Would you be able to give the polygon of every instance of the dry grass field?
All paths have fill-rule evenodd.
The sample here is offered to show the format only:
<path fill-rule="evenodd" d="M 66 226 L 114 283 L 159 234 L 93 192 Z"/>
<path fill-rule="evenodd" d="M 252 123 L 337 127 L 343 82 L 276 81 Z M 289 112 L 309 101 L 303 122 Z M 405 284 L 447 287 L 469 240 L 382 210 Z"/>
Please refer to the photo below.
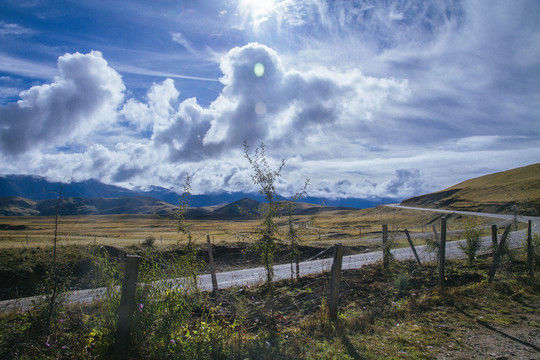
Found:
<path fill-rule="evenodd" d="M 407 229 L 414 235 L 424 233 L 423 237 L 432 236 L 432 224 L 439 225 L 442 214 L 429 214 L 424 212 L 379 206 L 375 208 L 359 210 L 347 210 L 322 212 L 313 216 L 294 216 L 295 224 L 303 227 L 302 240 L 304 245 L 324 247 L 336 242 L 343 242 L 350 246 L 378 247 L 382 224 L 387 224 L 394 237 L 397 246 L 407 246 L 403 236 L 403 230 Z M 72 216 L 60 217 L 58 223 L 58 239 L 60 245 L 106 245 L 122 248 L 140 244 L 150 237 L 154 238 L 156 247 L 168 247 L 187 242 L 186 236 L 177 232 L 175 222 L 152 215 L 103 215 L 101 216 Z M 49 247 L 53 238 L 55 221 L 54 217 L 0 217 L 0 248 Z M 190 224 L 193 237 L 197 243 L 205 243 L 208 234 L 211 238 L 214 244 L 224 246 L 250 242 L 255 238 L 259 220 L 186 220 Z M 452 215 L 448 219 L 448 228 L 450 236 L 463 227 L 464 217 Z M 286 231 L 286 217 L 277 220 L 281 230 Z M 486 218 L 479 225 L 488 226 L 495 220 Z M 422 243 L 421 235 L 416 243 Z"/>
<path fill-rule="evenodd" d="M 483 176 L 465 181 L 440 191 L 411 198 L 403 201 L 403 205 L 424 207 L 443 208 L 457 210 L 514 214 L 516 213 L 537 216 L 540 212 L 540 163 Z"/>

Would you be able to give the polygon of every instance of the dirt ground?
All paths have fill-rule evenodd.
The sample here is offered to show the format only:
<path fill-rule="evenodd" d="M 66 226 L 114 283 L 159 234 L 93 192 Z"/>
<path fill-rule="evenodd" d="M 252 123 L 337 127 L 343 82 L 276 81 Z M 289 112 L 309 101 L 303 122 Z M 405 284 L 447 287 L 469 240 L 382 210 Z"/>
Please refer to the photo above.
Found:
<path fill-rule="evenodd" d="M 506 316 L 511 320 L 512 324 L 503 324 L 491 325 L 482 319 L 482 316 L 476 317 L 464 311 L 462 313 L 463 325 L 456 325 L 444 329 L 444 331 L 453 331 L 460 339 L 463 348 L 457 349 L 451 345 L 444 349 L 440 349 L 434 358 L 439 359 L 496 359 L 500 360 L 509 359 L 540 359 L 540 305 L 536 304 L 526 304 L 529 310 L 519 307 L 508 308 Z"/>

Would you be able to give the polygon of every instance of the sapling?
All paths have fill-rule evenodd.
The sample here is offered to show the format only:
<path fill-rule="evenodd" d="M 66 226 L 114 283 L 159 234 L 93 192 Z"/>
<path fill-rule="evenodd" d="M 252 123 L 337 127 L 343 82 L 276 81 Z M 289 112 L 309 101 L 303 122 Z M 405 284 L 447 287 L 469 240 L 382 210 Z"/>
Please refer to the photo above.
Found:
<path fill-rule="evenodd" d="M 254 184 L 259 187 L 259 193 L 264 196 L 266 202 L 262 212 L 261 221 L 261 225 L 259 229 L 260 235 L 255 244 L 256 248 L 261 255 L 267 277 L 267 285 L 270 289 L 274 273 L 273 272 L 274 256 L 278 231 L 277 225 L 274 219 L 278 216 L 280 206 L 277 195 L 275 185 L 277 178 L 281 177 L 281 172 L 286 160 L 282 159 L 277 169 L 272 169 L 267 159 L 264 142 L 259 146 L 252 156 L 249 146 L 245 140 L 244 145 L 244 156 L 251 165 L 252 172 L 251 177 Z"/>
<path fill-rule="evenodd" d="M 467 257 L 469 265 L 473 264 L 476 258 L 476 255 L 481 248 L 482 244 L 481 234 L 482 236 L 482 230 L 478 228 L 478 222 L 474 219 L 469 219 L 465 221 L 464 228 L 464 233 L 465 241 L 458 243 L 460 249 Z"/>
<path fill-rule="evenodd" d="M 293 262 L 297 263 L 296 264 L 296 279 L 298 280 L 300 276 L 299 262 L 300 256 L 299 245 L 301 236 L 299 227 L 295 226 L 293 217 L 295 208 L 296 208 L 295 202 L 306 197 L 308 195 L 306 190 L 309 184 L 309 180 L 306 180 L 303 189 L 298 193 L 293 196 L 290 200 L 286 202 L 285 207 L 286 212 L 287 216 L 287 230 L 286 237 L 289 241 L 291 265 L 291 282 L 293 279 Z"/>

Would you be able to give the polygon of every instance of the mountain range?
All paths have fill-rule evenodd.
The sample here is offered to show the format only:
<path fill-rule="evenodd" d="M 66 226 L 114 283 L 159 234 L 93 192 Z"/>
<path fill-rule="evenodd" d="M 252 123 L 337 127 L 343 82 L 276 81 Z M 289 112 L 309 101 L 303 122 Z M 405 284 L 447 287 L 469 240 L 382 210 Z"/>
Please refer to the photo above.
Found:
<path fill-rule="evenodd" d="M 166 214 L 178 209 L 177 205 L 182 195 L 168 189 L 157 187 L 141 190 L 132 190 L 91 180 L 67 183 L 51 182 L 42 177 L 21 175 L 0 176 L 0 216 L 31 215 L 55 215 L 57 207 L 60 215 L 135 214 Z M 402 205 L 411 206 L 500 213 L 518 213 L 538 216 L 540 212 L 540 163 L 483 176 L 465 181 L 443 190 L 403 200 Z M 190 218 L 238 219 L 251 217 L 261 209 L 262 196 L 258 194 L 238 192 L 189 196 L 190 207 L 185 215 Z M 378 205 L 399 202 L 401 199 L 363 199 L 353 198 L 336 200 L 312 197 L 308 197 L 297 203 L 295 214 L 312 214 L 318 211 L 327 211 L 343 209 L 357 209 L 373 207 Z"/>
<path fill-rule="evenodd" d="M 136 197 L 140 196 L 149 197 L 175 205 L 179 203 L 181 195 L 169 189 L 157 186 L 153 186 L 147 189 L 132 190 L 113 185 L 105 184 L 97 180 L 92 179 L 78 182 L 65 183 L 50 181 L 43 177 L 30 175 L 5 175 L 0 177 L 0 197 L 15 196 L 35 201 L 39 200 L 56 199 L 61 191 L 63 197 L 97 198 L 98 197 L 107 198 Z M 227 204 L 247 197 L 262 202 L 264 197 L 257 193 L 241 192 L 222 192 L 216 193 L 190 196 L 189 201 L 190 206 L 201 207 Z M 329 199 L 318 197 L 308 197 L 302 200 L 307 203 L 340 207 L 367 208 L 383 204 L 394 203 L 401 199 L 387 198 L 376 198 L 372 199 L 352 198 Z"/>
<path fill-rule="evenodd" d="M 109 185 L 93 179 L 84 181 L 64 183 L 50 181 L 40 176 L 18 175 L 5 175 L 0 177 L 0 216 L 52 215 L 56 213 L 57 199 L 59 215 L 129 214 L 165 214 L 175 210 L 182 195 L 168 189 L 156 186 L 141 190 L 133 190 L 113 185 Z M 209 217 L 222 219 L 244 217 L 253 210 L 254 204 L 248 204 L 248 199 L 260 205 L 263 200 L 262 195 L 255 193 L 229 192 L 215 194 L 193 195 L 189 197 L 190 208 L 186 216 L 193 218 L 204 218 Z M 388 203 L 396 203 L 397 199 L 386 198 L 380 199 L 361 199 L 357 198 L 329 199 L 314 197 L 308 197 L 302 200 L 307 205 L 299 206 L 297 212 L 314 212 L 321 207 L 325 210 L 345 208 L 366 208 Z M 243 210 L 238 212 L 239 207 Z"/>

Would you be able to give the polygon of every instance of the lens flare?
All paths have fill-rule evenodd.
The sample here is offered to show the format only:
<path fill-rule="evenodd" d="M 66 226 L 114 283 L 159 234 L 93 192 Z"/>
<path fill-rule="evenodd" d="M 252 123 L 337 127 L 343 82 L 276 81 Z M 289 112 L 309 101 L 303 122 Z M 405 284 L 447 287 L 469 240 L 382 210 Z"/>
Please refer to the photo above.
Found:
<path fill-rule="evenodd" d="M 258 116 L 264 116 L 266 113 L 266 105 L 262 102 L 258 102 L 255 106 L 255 111 Z"/>
<path fill-rule="evenodd" d="M 254 74 L 258 77 L 262 77 L 264 75 L 265 69 L 263 64 L 261 63 L 256 63 L 254 66 Z"/>

